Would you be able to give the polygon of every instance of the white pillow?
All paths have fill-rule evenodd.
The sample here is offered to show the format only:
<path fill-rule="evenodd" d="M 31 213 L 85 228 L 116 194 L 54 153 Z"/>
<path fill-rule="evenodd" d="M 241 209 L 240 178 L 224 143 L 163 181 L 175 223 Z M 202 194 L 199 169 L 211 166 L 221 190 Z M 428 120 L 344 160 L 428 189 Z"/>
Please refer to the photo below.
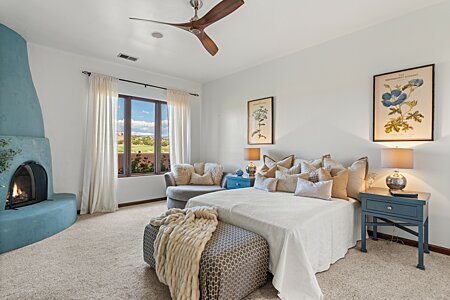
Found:
<path fill-rule="evenodd" d="M 295 196 L 299 196 L 317 198 L 325 200 L 331 200 L 332 192 L 333 181 L 331 180 L 327 181 L 323 181 L 315 183 L 299 178 L 298 177 L 297 185 L 296 189 L 294 193 Z"/>
<path fill-rule="evenodd" d="M 277 191 L 285 192 L 294 193 L 295 190 L 297 185 L 297 179 L 300 178 L 307 180 L 309 179 L 309 174 L 305 173 L 301 174 L 292 174 L 294 175 L 287 174 L 281 171 L 276 171 L 276 175 L 275 178 L 278 179 L 277 186 Z"/>
<path fill-rule="evenodd" d="M 349 197 L 351 197 L 355 199 L 359 199 L 359 193 L 364 191 L 366 188 L 366 182 L 368 171 L 368 157 L 363 157 L 352 164 L 348 169 L 349 172 L 348 177 L 347 193 Z"/>
<path fill-rule="evenodd" d="M 192 185 L 214 185 L 214 183 L 210 172 L 208 172 L 203 175 L 200 175 L 196 173 L 192 173 L 190 181 L 191 186 Z"/>
<path fill-rule="evenodd" d="M 297 164 L 290 168 L 286 168 L 281 166 L 277 166 L 277 170 L 287 175 L 300 174 L 301 169 L 301 165 L 299 164 Z"/>
<path fill-rule="evenodd" d="M 276 190 L 278 179 L 274 178 L 268 178 L 258 173 L 256 175 L 254 186 L 255 189 L 259 189 L 262 190 L 269 192 L 275 192 Z"/>
<path fill-rule="evenodd" d="M 301 165 L 302 162 L 308 163 L 316 168 L 318 168 L 322 167 L 322 158 L 314 159 L 309 159 L 295 158 L 293 166 L 294 165 Z M 301 171 L 303 173 L 304 173 L 302 169 Z"/>
<path fill-rule="evenodd" d="M 221 181 L 223 176 L 223 166 L 219 164 L 215 163 L 206 163 L 204 169 L 204 173 L 210 172 L 214 183 L 214 185 L 221 185 Z"/>
<path fill-rule="evenodd" d="M 320 172 L 322 168 L 321 167 L 317 168 L 315 166 L 311 164 L 306 162 L 302 162 L 301 165 L 301 170 L 302 174 L 309 174 L 309 176 L 308 180 L 312 182 L 319 182 L 319 172 Z"/>
<path fill-rule="evenodd" d="M 192 165 L 186 164 L 177 164 L 173 166 L 171 171 L 174 177 L 175 181 L 177 185 L 185 185 L 189 184 L 191 176 L 191 175 L 194 171 L 194 167 Z"/>

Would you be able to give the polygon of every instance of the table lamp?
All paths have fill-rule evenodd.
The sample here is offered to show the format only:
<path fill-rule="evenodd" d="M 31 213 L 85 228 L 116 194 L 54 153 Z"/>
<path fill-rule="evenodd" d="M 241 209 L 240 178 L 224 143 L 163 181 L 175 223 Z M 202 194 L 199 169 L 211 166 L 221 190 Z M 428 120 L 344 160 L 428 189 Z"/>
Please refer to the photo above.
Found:
<path fill-rule="evenodd" d="M 407 179 L 403 175 L 399 173 L 398 169 L 413 169 L 414 162 L 413 155 L 413 149 L 390 148 L 382 149 L 382 166 L 385 168 L 395 168 L 394 173 L 386 177 L 386 183 L 388 187 L 392 190 L 402 190 L 406 187 Z"/>
<path fill-rule="evenodd" d="M 253 161 L 259 161 L 260 159 L 260 148 L 245 148 L 244 151 L 244 160 L 249 161 L 250 161 L 246 168 L 246 172 L 248 173 L 249 177 L 254 177 L 256 172 L 256 165 L 253 164 Z"/>

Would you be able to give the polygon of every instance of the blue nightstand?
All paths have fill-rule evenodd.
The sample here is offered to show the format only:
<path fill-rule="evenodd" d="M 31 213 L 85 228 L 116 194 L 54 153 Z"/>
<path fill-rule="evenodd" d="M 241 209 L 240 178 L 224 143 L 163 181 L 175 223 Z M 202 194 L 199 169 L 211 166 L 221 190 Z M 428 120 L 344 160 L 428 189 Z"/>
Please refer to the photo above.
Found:
<path fill-rule="evenodd" d="M 228 175 L 226 176 L 227 184 L 227 189 L 235 189 L 253 187 L 255 179 L 255 177 L 251 177 L 232 175 Z"/>
<path fill-rule="evenodd" d="M 359 194 L 359 198 L 362 204 L 361 241 L 361 251 L 366 253 L 366 226 L 373 226 L 373 239 L 377 241 L 377 230 L 378 226 L 394 226 L 418 237 L 418 263 L 417 268 L 424 270 L 424 252 L 429 253 L 428 244 L 428 205 L 430 194 L 426 193 L 418 193 L 418 198 L 395 197 L 390 194 L 389 189 L 381 188 L 371 188 Z M 418 233 L 406 227 L 406 226 L 418 226 Z M 366 217 L 373 216 L 373 222 L 367 222 Z M 390 221 L 392 219 L 397 221 Z"/>

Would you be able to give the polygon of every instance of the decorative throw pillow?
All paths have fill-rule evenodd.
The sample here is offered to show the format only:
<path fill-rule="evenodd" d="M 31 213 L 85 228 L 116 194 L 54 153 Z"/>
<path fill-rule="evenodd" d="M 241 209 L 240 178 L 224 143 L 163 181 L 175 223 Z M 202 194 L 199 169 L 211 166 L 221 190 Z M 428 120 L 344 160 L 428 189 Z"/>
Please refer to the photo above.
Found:
<path fill-rule="evenodd" d="M 206 163 L 204 169 L 204 171 L 205 173 L 210 172 L 214 183 L 214 185 L 221 185 L 221 181 L 223 176 L 223 166 L 219 164 L 215 163 Z"/>
<path fill-rule="evenodd" d="M 294 159 L 294 155 L 291 155 L 279 161 L 277 161 L 273 159 L 266 155 L 264 155 L 263 158 L 264 164 L 262 167 L 260 171 L 262 172 L 266 172 L 274 166 L 280 166 L 286 168 L 291 168 L 293 164 Z"/>
<path fill-rule="evenodd" d="M 332 192 L 332 197 L 336 198 L 340 198 L 346 200 L 348 199 L 347 194 L 347 187 L 348 183 L 349 171 L 346 169 L 342 170 L 335 175 L 337 176 L 332 176 L 330 172 L 330 171 L 327 170 L 323 168 L 321 168 L 319 172 L 319 180 L 322 181 L 326 181 L 331 180 L 333 181 Z"/>
<path fill-rule="evenodd" d="M 195 173 L 200 175 L 204 175 L 205 164 L 204 162 L 200 162 L 198 163 L 194 163 L 194 169 Z"/>
<path fill-rule="evenodd" d="M 358 199 L 359 193 L 365 190 L 368 171 L 369 168 L 368 163 L 368 157 L 363 157 L 354 162 L 350 167 L 346 168 L 340 163 L 336 161 L 331 159 L 330 157 L 326 157 L 323 161 L 324 166 L 331 168 L 331 175 L 334 176 L 343 170 L 348 169 L 348 174 L 347 195 L 353 198 Z"/>
<path fill-rule="evenodd" d="M 341 163 L 335 160 L 331 159 L 331 157 L 329 156 L 324 156 L 322 161 L 324 167 L 330 169 L 331 173 L 332 176 L 336 176 L 337 173 L 345 169 L 346 169 Z"/>
<path fill-rule="evenodd" d="M 301 165 L 302 162 L 307 163 L 310 165 L 314 166 L 317 169 L 321 167 L 322 167 L 322 158 L 314 159 L 308 159 L 296 158 L 294 161 L 293 165 Z M 303 170 L 300 171 L 303 173 Z"/>
<path fill-rule="evenodd" d="M 294 193 L 295 196 L 299 196 L 317 198 L 325 200 L 331 200 L 332 192 L 333 181 L 331 180 L 327 181 L 323 181 L 315 183 L 299 178 L 298 179 L 296 189 Z"/>
<path fill-rule="evenodd" d="M 278 180 L 275 178 L 268 178 L 258 173 L 256 175 L 254 186 L 255 189 L 258 189 L 270 192 L 274 192 L 276 191 L 277 183 Z"/>
<path fill-rule="evenodd" d="M 368 158 L 364 157 L 359 159 L 355 162 L 349 167 L 348 166 L 349 175 L 347 188 L 347 192 L 348 196 L 358 200 L 359 193 L 364 191 L 366 187 L 366 183 L 368 172 L 369 165 L 368 164 Z"/>
<path fill-rule="evenodd" d="M 262 171 L 262 169 L 259 173 L 264 176 L 268 178 L 275 178 L 276 172 L 278 167 L 276 166 L 278 165 L 273 165 L 273 166 L 265 171 Z"/>
<path fill-rule="evenodd" d="M 191 186 L 192 185 L 214 185 L 214 183 L 210 172 L 208 172 L 203 175 L 200 175 L 196 173 L 192 173 L 190 181 Z"/>
<path fill-rule="evenodd" d="M 314 166 L 306 162 L 302 162 L 301 165 L 301 170 L 302 174 L 306 174 L 305 173 L 309 174 L 309 181 L 314 182 L 319 182 L 319 173 L 321 168 L 317 168 Z"/>
<path fill-rule="evenodd" d="M 194 171 L 194 167 L 192 165 L 186 164 L 177 164 L 173 166 L 171 171 L 174 177 L 176 185 L 185 185 L 189 184 L 191 176 L 191 175 Z"/>
<path fill-rule="evenodd" d="M 279 171 L 283 173 L 284 174 L 291 175 L 295 174 L 299 174 L 301 170 L 301 166 L 302 165 L 299 164 L 295 165 L 290 168 L 286 168 L 281 166 L 277 166 L 277 171 Z"/>
<path fill-rule="evenodd" d="M 292 174 L 294 175 L 287 174 L 281 171 L 276 171 L 276 179 L 278 179 L 277 186 L 277 191 L 285 192 L 294 193 L 295 190 L 297 185 L 297 179 L 300 178 L 307 180 L 309 179 L 309 175 L 308 173 L 298 174 Z"/>

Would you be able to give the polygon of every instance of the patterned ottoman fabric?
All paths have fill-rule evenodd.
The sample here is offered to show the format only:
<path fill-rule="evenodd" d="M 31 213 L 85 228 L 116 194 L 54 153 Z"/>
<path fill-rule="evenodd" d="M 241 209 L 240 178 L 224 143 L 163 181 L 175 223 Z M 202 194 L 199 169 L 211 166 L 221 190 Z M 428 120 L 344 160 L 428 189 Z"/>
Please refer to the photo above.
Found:
<path fill-rule="evenodd" d="M 259 287 L 265 284 L 267 277 L 269 258 L 269 247 L 266 240 L 257 234 L 229 224 L 219 222 L 218 226 L 211 239 L 207 244 L 200 261 L 200 282 L 201 298 L 204 300 L 227 299 L 241 299 Z M 159 228 L 147 225 L 144 232 L 144 261 L 148 263 L 152 268 L 155 268 L 155 261 L 153 257 L 154 248 L 153 244 Z"/>

